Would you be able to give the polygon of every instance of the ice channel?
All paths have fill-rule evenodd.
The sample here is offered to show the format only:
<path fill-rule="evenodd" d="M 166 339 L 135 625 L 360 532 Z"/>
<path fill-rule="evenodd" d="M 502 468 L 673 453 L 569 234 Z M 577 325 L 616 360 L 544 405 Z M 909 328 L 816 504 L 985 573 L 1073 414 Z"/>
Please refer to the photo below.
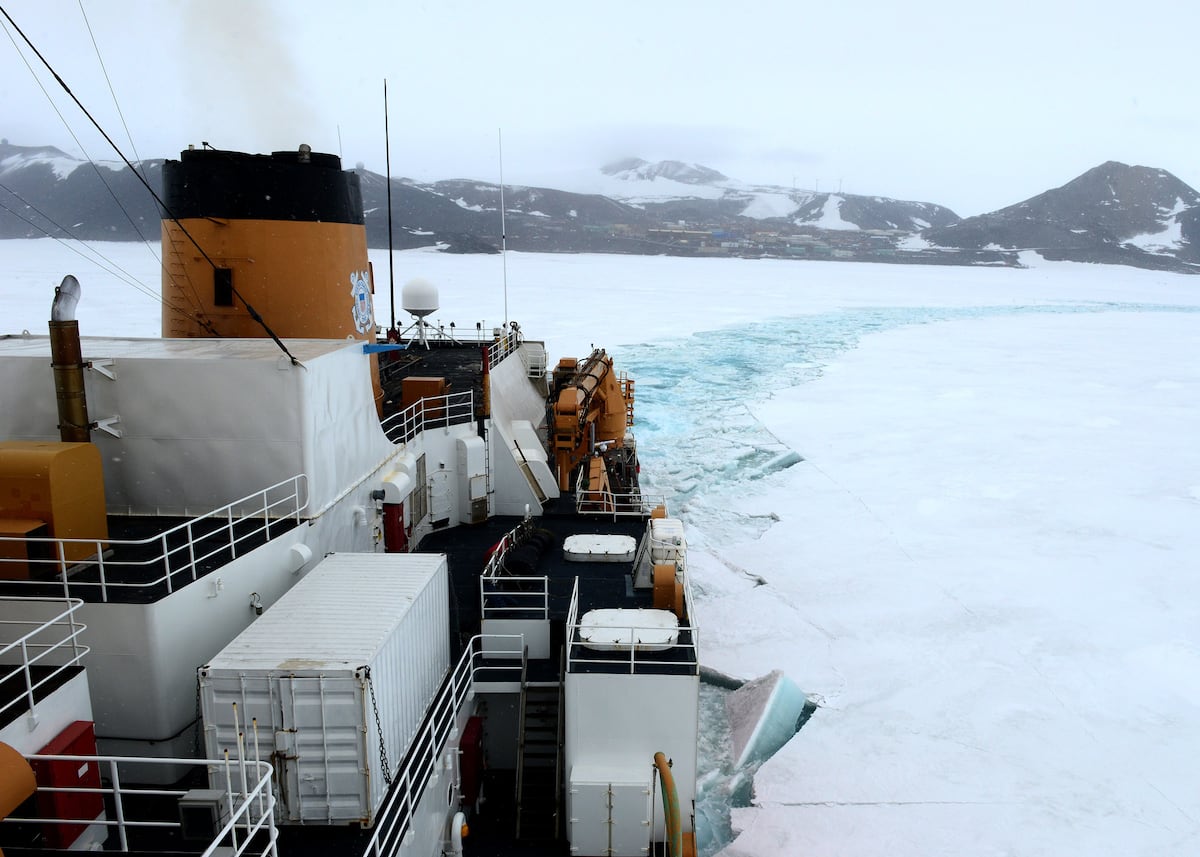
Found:
<path fill-rule="evenodd" d="M 753 418 L 749 404 L 771 398 L 773 392 L 815 380 L 840 353 L 853 349 L 864 335 L 905 326 L 975 318 L 1035 313 L 1086 313 L 1112 311 L 1191 311 L 1190 307 L 1097 303 L 1066 305 L 859 309 L 781 319 L 702 333 L 674 340 L 623 346 L 615 356 L 637 381 L 637 428 L 646 490 L 667 495 L 675 513 L 685 520 L 693 550 L 757 538 L 778 519 L 771 515 L 747 515 L 727 502 L 733 487 L 746 485 L 803 461 L 803 450 L 789 449 Z M 731 841 L 730 807 L 749 805 L 753 798 L 753 778 L 760 765 L 794 736 L 815 710 L 795 684 L 779 672 L 748 682 L 707 672 L 701 690 L 697 843 L 700 855 L 713 855 Z M 699 593 L 701 618 L 704 595 Z"/>

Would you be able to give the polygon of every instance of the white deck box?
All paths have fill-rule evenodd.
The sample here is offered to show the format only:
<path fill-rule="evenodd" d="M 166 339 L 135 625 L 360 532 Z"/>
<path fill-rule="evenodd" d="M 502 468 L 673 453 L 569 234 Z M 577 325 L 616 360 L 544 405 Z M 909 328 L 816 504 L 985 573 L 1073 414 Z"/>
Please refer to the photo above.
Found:
<path fill-rule="evenodd" d="M 372 823 L 387 791 L 380 756 L 380 734 L 392 773 L 406 752 L 449 668 L 448 585 L 446 558 L 439 554 L 331 554 L 198 672 L 206 753 L 209 758 L 238 757 L 237 731 L 245 733 L 245 755 L 275 764 L 279 792 L 278 819 L 281 823 Z"/>
<path fill-rule="evenodd" d="M 687 547 L 682 520 L 674 518 L 657 518 L 650 521 L 651 559 L 654 564 L 678 563 L 684 561 Z"/>

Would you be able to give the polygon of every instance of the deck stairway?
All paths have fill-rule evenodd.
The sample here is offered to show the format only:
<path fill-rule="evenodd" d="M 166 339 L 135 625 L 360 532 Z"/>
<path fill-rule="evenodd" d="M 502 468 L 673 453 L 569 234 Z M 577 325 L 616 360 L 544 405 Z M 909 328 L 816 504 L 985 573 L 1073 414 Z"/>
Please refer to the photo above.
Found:
<path fill-rule="evenodd" d="M 517 805 L 516 836 L 518 840 L 553 840 L 558 838 L 560 804 L 562 723 L 561 712 L 561 689 L 559 684 L 527 684 L 522 687 L 520 732 L 517 765 Z"/>

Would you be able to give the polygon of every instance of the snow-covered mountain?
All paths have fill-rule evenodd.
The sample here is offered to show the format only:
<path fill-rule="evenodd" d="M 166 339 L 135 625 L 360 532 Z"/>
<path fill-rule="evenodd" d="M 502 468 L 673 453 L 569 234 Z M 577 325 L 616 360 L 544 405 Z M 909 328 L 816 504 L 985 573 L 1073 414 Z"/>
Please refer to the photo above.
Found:
<path fill-rule="evenodd" d="M 640 209 L 665 221 L 709 222 L 715 219 L 747 218 L 753 221 L 783 221 L 790 226 L 849 231 L 874 229 L 913 232 L 958 221 L 953 211 L 933 203 L 893 200 L 884 197 L 826 193 L 780 186 L 750 184 L 732 179 L 705 165 L 669 160 L 652 163 L 635 156 L 614 161 L 593 172 L 555 175 L 555 185 L 577 192 L 600 194 Z"/>
<path fill-rule="evenodd" d="M 712 184 L 728 181 L 727 177 L 715 170 L 698 164 L 669 160 L 651 163 L 640 158 L 632 157 L 619 160 L 601 167 L 601 172 L 616 179 L 628 181 L 653 181 L 660 178 L 685 184 L 697 185 Z"/>
<path fill-rule="evenodd" d="M 941 247 L 972 248 L 995 246 L 1011 249 L 1036 249 L 1048 257 L 1101 262 L 1119 262 L 1146 267 L 1173 267 L 1177 261 L 1200 263 L 1200 194 L 1166 170 L 1108 161 L 1084 173 L 1068 183 L 1011 206 L 923 233 L 923 238 Z"/>
<path fill-rule="evenodd" d="M 118 161 L 100 161 L 90 162 L 74 158 L 54 147 L 21 147 L 8 145 L 0 142 L 0 180 L 8 180 L 13 176 L 27 170 L 47 169 L 59 180 L 67 180 L 78 168 L 92 164 L 98 168 L 104 168 L 115 172 L 124 168 L 124 164 Z"/>
<path fill-rule="evenodd" d="M 1200 272 L 1200 194 L 1164 170 L 1108 162 L 1057 188 L 999 211 L 961 220 L 948 208 L 932 203 L 743 183 L 700 164 L 627 158 L 587 172 L 562 174 L 554 187 L 505 186 L 505 234 L 508 249 L 557 252 L 603 252 L 859 259 L 885 262 L 1019 265 L 1018 250 L 1033 249 L 1050 258 L 1113 263 Z M 133 172 L 122 164 L 85 162 L 52 147 L 20 147 L 0 140 L 0 238 L 52 236 L 96 240 L 158 240 L 160 211 Z M 402 178 L 392 180 L 392 244 L 397 248 L 437 245 L 460 252 L 495 252 L 501 247 L 500 188 L 494 183 L 458 179 L 424 183 Z M 359 168 L 369 245 L 388 247 L 387 179 Z M 139 164 L 151 187 L 160 185 L 162 159 Z"/>
<path fill-rule="evenodd" d="M 160 216 L 158 205 L 124 163 L 75 159 L 54 147 L 21 147 L 0 141 L 0 238 L 53 236 L 113 240 L 158 240 L 160 233 Z M 160 186 L 162 159 L 142 161 L 141 169 L 152 186 Z"/>

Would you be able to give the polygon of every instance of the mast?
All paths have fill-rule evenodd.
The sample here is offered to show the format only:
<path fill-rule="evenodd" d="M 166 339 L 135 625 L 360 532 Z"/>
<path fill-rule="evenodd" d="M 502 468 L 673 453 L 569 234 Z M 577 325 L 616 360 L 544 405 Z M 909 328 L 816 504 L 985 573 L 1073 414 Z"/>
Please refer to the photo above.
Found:
<path fill-rule="evenodd" d="M 504 194 L 503 164 L 502 131 L 498 129 L 499 172 L 500 178 L 501 247 L 504 302 L 504 314 L 505 326 L 507 329 L 508 321 L 507 282 L 505 209 Z"/>
<path fill-rule="evenodd" d="M 390 139 L 388 127 L 387 82 L 385 77 L 384 84 L 385 153 L 386 187 L 388 238 L 388 248 L 389 252 L 388 261 L 390 308 L 390 317 L 389 336 L 394 335 L 396 328 L 394 286 L 393 235 L 390 159 Z"/>

